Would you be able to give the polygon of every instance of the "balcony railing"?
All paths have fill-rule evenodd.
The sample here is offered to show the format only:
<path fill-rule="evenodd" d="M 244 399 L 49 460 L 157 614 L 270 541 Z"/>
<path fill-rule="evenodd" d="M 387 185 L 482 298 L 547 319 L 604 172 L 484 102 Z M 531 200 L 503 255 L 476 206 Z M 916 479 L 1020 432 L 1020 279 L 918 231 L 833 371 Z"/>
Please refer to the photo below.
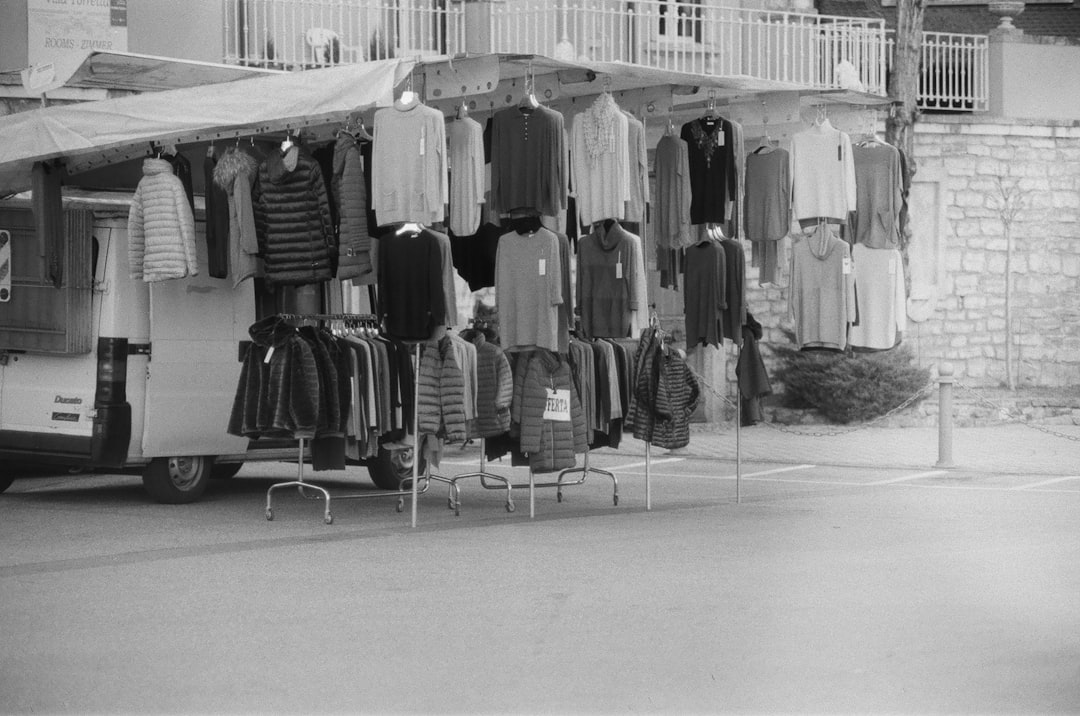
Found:
<path fill-rule="evenodd" d="M 797 86 L 830 89 L 850 86 L 847 78 L 854 72 L 866 92 L 885 93 L 885 29 L 881 20 L 726 7 L 692 0 L 636 0 L 628 3 L 599 0 L 564 0 L 563 4 L 533 0 L 511 0 L 493 7 L 490 33 L 491 51 L 541 54 L 569 60 L 619 61 L 690 73 L 748 77 L 791 83 Z"/>
<path fill-rule="evenodd" d="M 925 32 L 922 39 L 920 84 L 917 104 L 920 110 L 943 112 L 982 112 L 988 109 L 989 84 L 988 59 L 989 38 L 985 35 Z M 894 36 L 890 31 L 888 41 L 888 60 L 892 64 L 895 41 Z"/>
<path fill-rule="evenodd" d="M 461 3 L 444 0 L 224 0 L 225 61 L 238 64 L 285 69 L 297 69 L 398 57 L 411 57 L 457 53 L 465 50 L 464 13 Z"/>

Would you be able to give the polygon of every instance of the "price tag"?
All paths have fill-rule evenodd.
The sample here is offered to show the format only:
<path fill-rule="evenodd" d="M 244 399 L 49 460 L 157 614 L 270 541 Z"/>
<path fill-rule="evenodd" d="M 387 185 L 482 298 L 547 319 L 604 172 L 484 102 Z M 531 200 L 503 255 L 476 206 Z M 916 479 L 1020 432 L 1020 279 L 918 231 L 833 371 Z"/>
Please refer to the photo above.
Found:
<path fill-rule="evenodd" d="M 568 422 L 571 420 L 570 411 L 570 392 L 567 388 L 558 390 L 546 389 L 546 407 L 543 415 L 543 419 L 559 422 Z"/>
<path fill-rule="evenodd" d="M 270 346 L 264 358 L 264 363 L 266 364 L 270 363 L 272 356 L 274 352 L 274 346 Z"/>
<path fill-rule="evenodd" d="M 843 256 L 842 272 L 844 275 L 848 275 L 852 273 L 852 262 L 850 256 Z"/>
<path fill-rule="evenodd" d="M 419 153 L 420 156 L 424 156 L 426 152 L 426 128 L 422 132 L 420 140 Z"/>
<path fill-rule="evenodd" d="M 539 261 L 539 276 L 546 276 L 546 259 L 541 258 Z"/>
<path fill-rule="evenodd" d="M 616 269 L 616 279 L 623 279 L 623 266 L 621 263 L 617 263 L 615 267 Z"/>

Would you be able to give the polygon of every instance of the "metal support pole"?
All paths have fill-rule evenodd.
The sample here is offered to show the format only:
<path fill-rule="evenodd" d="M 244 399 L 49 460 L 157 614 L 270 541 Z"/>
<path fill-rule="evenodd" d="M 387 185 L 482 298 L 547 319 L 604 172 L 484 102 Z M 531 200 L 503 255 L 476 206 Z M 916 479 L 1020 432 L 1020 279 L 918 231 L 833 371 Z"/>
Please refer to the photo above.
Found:
<path fill-rule="evenodd" d="M 646 442 L 645 455 L 645 485 L 646 507 L 647 512 L 651 510 L 651 491 L 650 478 L 651 456 L 651 443 Z"/>
<path fill-rule="evenodd" d="M 939 365 L 939 402 L 938 461 L 935 467 L 944 468 L 950 468 L 955 466 L 953 461 L 952 450 L 953 419 L 952 389 L 954 381 L 954 369 L 951 363 L 944 362 Z"/>
<path fill-rule="evenodd" d="M 421 451 L 418 427 L 418 409 L 419 405 L 418 394 L 418 381 L 420 366 L 421 345 L 417 343 L 414 364 L 413 388 L 414 394 L 414 438 L 411 493 L 411 527 L 415 529 L 417 525 L 418 507 L 418 484 L 419 480 L 418 471 Z"/>
<path fill-rule="evenodd" d="M 741 503 L 741 401 L 741 394 L 736 381 L 736 412 L 735 414 L 736 426 L 736 500 L 737 504 Z"/>

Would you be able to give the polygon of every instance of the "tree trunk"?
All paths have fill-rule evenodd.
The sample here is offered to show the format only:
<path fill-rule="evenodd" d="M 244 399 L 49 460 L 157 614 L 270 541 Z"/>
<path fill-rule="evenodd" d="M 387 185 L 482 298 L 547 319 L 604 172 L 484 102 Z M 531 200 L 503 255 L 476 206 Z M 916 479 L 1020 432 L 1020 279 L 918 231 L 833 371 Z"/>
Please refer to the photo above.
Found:
<path fill-rule="evenodd" d="M 905 194 L 917 169 L 914 157 L 914 127 L 918 114 L 917 103 L 919 88 L 923 23 L 926 0 L 897 0 L 897 24 L 892 66 L 889 73 L 890 98 L 897 102 L 886 123 L 886 141 L 899 149 L 906 159 L 904 182 Z M 911 234 L 906 210 L 901 216 L 900 249 L 903 257 L 906 289 L 910 293 L 910 278 L 908 250 Z"/>

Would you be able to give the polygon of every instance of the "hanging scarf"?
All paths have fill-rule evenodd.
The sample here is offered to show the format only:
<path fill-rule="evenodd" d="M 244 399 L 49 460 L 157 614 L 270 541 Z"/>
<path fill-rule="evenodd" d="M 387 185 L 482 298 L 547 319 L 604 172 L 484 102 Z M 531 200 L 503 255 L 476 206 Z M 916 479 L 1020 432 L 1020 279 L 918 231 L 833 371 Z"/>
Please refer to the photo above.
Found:
<path fill-rule="evenodd" d="M 616 120 L 621 111 L 610 93 L 605 92 L 598 96 L 591 107 L 584 113 L 583 122 L 586 150 L 591 161 L 595 162 L 605 153 L 614 153 L 616 149 Z"/>

